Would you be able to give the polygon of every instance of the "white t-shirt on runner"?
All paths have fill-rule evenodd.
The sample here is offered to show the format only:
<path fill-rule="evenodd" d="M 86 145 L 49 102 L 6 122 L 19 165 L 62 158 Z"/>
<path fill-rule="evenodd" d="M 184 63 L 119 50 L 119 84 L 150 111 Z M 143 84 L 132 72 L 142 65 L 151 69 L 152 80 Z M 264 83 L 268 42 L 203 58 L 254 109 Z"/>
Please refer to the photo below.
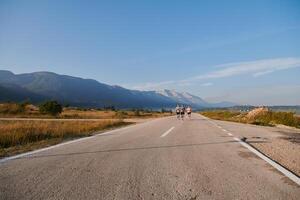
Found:
<path fill-rule="evenodd" d="M 187 113 L 191 113 L 191 108 L 189 107 L 186 109 Z"/>

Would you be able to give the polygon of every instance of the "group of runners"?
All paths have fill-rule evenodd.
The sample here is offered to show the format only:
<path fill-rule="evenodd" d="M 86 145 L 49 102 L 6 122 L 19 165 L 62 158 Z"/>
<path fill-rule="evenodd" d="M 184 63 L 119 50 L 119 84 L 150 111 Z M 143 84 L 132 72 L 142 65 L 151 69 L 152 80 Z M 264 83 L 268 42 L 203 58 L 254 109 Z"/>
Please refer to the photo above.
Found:
<path fill-rule="evenodd" d="M 176 115 L 177 115 L 177 119 L 179 119 L 183 120 L 186 115 L 190 118 L 191 118 L 191 116 L 192 110 L 190 106 L 187 106 L 187 107 L 183 105 L 177 105 L 175 109 Z"/>

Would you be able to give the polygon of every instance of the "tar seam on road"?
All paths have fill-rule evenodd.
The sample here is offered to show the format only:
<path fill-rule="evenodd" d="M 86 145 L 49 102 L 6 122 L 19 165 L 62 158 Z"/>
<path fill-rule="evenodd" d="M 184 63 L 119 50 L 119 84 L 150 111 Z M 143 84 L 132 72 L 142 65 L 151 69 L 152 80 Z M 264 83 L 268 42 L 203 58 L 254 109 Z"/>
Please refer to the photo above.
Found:
<path fill-rule="evenodd" d="M 164 137 L 168 135 L 175 127 L 171 127 L 171 128 L 161 135 L 160 137 Z"/>
<path fill-rule="evenodd" d="M 280 165 L 275 162 L 264 155 L 251 146 L 245 142 L 244 142 L 238 138 L 234 137 L 234 140 L 238 141 L 241 145 L 245 147 L 252 152 L 262 159 L 268 163 L 276 169 L 282 173 L 297 184 L 300 185 L 300 178 L 298 177 L 294 174 Z"/>

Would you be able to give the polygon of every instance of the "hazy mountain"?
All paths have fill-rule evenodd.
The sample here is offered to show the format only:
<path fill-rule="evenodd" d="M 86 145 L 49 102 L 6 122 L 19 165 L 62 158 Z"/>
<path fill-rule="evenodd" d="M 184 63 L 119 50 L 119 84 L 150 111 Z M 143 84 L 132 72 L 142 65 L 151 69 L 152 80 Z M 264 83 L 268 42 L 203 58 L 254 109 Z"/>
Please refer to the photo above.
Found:
<path fill-rule="evenodd" d="M 171 99 L 176 102 L 180 104 L 185 104 L 192 105 L 198 107 L 208 107 L 209 105 L 209 103 L 205 101 L 201 98 L 199 97 L 186 92 L 182 92 L 182 93 L 172 90 L 168 90 L 167 89 L 158 91 L 155 92 Z"/>
<path fill-rule="evenodd" d="M 222 101 L 224 102 L 214 103 L 210 103 L 209 106 L 210 107 L 224 108 L 228 107 L 232 107 L 238 105 L 238 104 L 232 102 Z"/>
<path fill-rule="evenodd" d="M 157 92 L 157 93 L 162 95 L 171 99 L 179 104 L 183 104 L 190 105 L 197 108 L 210 107 L 231 107 L 237 105 L 237 104 L 231 102 L 227 102 L 211 103 L 208 102 L 199 97 L 186 92 L 176 92 L 178 91 L 164 89 L 164 90 L 155 91 Z"/>
<path fill-rule="evenodd" d="M 170 90 L 152 91 L 141 91 L 125 89 L 119 86 L 112 86 L 90 79 L 86 79 L 64 75 L 61 75 L 50 72 L 39 72 L 20 74 L 15 74 L 9 71 L 0 70 L 0 101 L 20 101 L 29 100 L 33 102 L 38 102 L 50 99 L 58 100 L 62 103 L 67 103 L 74 106 L 96 107 L 113 106 L 120 108 L 152 108 L 173 107 L 178 103 L 191 105 L 198 108 L 203 107 L 209 107 L 213 106 L 220 107 L 227 107 L 216 104 L 210 104 L 199 97 L 185 92 L 182 93 Z"/>

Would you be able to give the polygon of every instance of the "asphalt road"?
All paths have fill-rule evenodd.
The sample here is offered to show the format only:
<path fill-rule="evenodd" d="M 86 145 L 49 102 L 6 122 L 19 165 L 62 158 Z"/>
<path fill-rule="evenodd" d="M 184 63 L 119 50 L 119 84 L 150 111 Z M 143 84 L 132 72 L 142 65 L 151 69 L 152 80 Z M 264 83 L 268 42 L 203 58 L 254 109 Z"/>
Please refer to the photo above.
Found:
<path fill-rule="evenodd" d="M 268 132 L 267 129 L 256 127 L 248 129 L 242 124 L 220 122 L 208 120 L 201 116 L 194 114 L 190 120 L 179 121 L 174 117 L 162 118 L 128 127 L 120 130 L 71 143 L 16 159 L 0 163 L 0 199 L 119 199 L 123 200 L 130 199 L 212 199 L 300 199 L 300 187 L 240 144 L 233 137 L 240 137 L 242 133 L 251 134 L 251 130 Z M 232 135 L 227 134 L 226 130 L 231 130 Z"/>

